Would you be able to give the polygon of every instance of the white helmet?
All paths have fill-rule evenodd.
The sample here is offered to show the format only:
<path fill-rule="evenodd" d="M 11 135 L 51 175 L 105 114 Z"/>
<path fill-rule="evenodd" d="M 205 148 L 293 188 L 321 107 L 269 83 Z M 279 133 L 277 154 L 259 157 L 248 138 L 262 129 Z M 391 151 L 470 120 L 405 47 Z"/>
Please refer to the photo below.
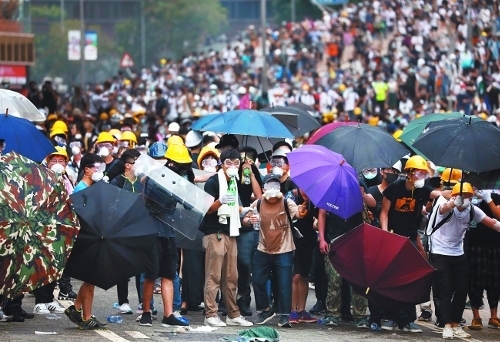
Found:
<path fill-rule="evenodd" d="M 185 139 L 185 143 L 186 147 L 191 148 L 197 146 L 202 142 L 203 138 L 203 137 L 198 131 L 194 131 L 192 130 L 188 132 Z"/>
<path fill-rule="evenodd" d="M 245 87 L 241 86 L 237 89 L 237 93 L 242 95 L 246 94 L 247 91 Z"/>

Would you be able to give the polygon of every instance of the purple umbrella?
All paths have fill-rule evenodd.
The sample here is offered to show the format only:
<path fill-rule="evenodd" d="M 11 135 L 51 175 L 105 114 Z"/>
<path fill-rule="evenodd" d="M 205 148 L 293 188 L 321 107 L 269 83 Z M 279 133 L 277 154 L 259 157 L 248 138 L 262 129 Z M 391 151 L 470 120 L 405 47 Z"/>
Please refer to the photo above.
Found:
<path fill-rule="evenodd" d="M 291 178 L 306 194 L 311 200 L 315 206 L 319 207 L 346 219 L 363 210 L 363 202 L 358 179 L 357 173 L 354 168 L 347 163 L 341 154 L 333 152 L 322 146 L 314 145 L 305 145 L 297 149 L 287 155 L 289 161 Z"/>

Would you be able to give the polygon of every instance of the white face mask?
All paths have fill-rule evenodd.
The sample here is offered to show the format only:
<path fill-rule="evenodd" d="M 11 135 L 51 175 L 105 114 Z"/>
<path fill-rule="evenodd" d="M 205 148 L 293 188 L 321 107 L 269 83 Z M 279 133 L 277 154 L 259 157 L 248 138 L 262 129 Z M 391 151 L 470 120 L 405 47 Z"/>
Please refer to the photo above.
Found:
<path fill-rule="evenodd" d="M 104 173 L 101 171 L 97 171 L 99 172 L 94 172 L 91 177 L 92 181 L 97 182 L 101 180 L 104 176 Z"/>
<path fill-rule="evenodd" d="M 78 155 L 82 152 L 81 151 L 80 147 L 76 146 L 74 146 L 74 148 L 73 146 L 71 150 L 72 154 L 73 155 Z"/>
<path fill-rule="evenodd" d="M 204 171 L 209 172 L 216 172 L 216 167 L 210 166 L 208 166 L 204 168 Z"/>
<path fill-rule="evenodd" d="M 369 173 L 363 174 L 364 178 L 368 180 L 370 180 L 374 179 L 377 175 L 376 171 L 375 173 Z"/>
<path fill-rule="evenodd" d="M 65 168 L 64 166 L 58 163 L 55 164 L 50 167 L 51 170 L 57 174 L 62 174 L 64 172 Z"/>
<path fill-rule="evenodd" d="M 423 188 L 425 184 L 425 179 L 419 179 L 414 182 L 414 187 L 417 188 Z"/>
<path fill-rule="evenodd" d="M 464 198 L 464 201 L 462 206 L 460 207 L 465 208 L 466 208 L 471 204 L 471 200 L 468 198 Z"/>
<path fill-rule="evenodd" d="M 110 153 L 109 149 L 105 147 L 101 147 L 98 152 L 97 154 L 100 156 L 105 158 L 106 157 L 110 155 Z"/>
<path fill-rule="evenodd" d="M 265 191 L 263 195 L 265 199 L 276 198 L 274 197 L 281 198 L 282 198 L 283 195 L 281 194 L 280 190 L 274 189 L 265 190 Z"/>
<path fill-rule="evenodd" d="M 277 177 L 282 177 L 284 173 L 282 169 L 280 167 L 275 166 L 272 170 L 272 174 L 279 176 Z"/>
<path fill-rule="evenodd" d="M 112 153 L 116 155 L 118 152 L 118 148 L 116 145 L 114 148 L 113 146 L 113 150 Z"/>
<path fill-rule="evenodd" d="M 227 176 L 231 178 L 236 177 L 238 174 L 238 168 L 234 167 L 231 167 L 226 170 L 226 172 Z"/>

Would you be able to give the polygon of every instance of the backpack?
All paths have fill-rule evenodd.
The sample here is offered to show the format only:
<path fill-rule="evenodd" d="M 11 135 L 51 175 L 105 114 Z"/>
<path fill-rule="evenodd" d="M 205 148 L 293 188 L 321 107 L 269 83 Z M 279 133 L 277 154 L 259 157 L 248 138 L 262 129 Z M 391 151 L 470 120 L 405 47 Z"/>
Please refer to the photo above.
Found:
<path fill-rule="evenodd" d="M 287 199 L 283 199 L 284 209 L 285 207 L 285 212 L 288 218 L 290 225 L 291 228 L 295 238 L 303 238 L 303 236 L 301 232 L 294 226 L 293 221 L 290 215 L 289 209 L 287 203 Z M 261 199 L 258 199 L 257 204 L 257 210 L 260 214 Z"/>

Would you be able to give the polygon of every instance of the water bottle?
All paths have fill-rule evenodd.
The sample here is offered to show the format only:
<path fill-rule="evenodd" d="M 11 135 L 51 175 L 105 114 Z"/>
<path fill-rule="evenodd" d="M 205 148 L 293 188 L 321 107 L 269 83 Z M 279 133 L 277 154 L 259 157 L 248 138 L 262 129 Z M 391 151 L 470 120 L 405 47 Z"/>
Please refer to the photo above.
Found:
<path fill-rule="evenodd" d="M 250 168 L 245 168 L 243 171 L 243 182 L 246 186 L 247 185 L 251 184 L 251 174 L 252 172 Z"/>
<path fill-rule="evenodd" d="M 107 322 L 112 323 L 122 323 L 123 321 L 121 316 L 108 316 L 107 318 Z"/>
<path fill-rule="evenodd" d="M 115 302 L 114 304 L 113 302 L 113 308 L 117 309 L 121 308 L 120 307 L 119 303 Z"/>
<path fill-rule="evenodd" d="M 258 212 L 257 208 L 254 208 L 253 215 L 257 216 L 259 219 L 259 221 L 254 224 L 253 225 L 253 229 L 255 230 L 259 230 L 261 229 L 260 216 L 259 212 Z"/>
<path fill-rule="evenodd" d="M 285 195 L 285 199 L 289 199 L 294 202 L 296 201 L 296 199 L 292 190 L 288 191 Z"/>
<path fill-rule="evenodd" d="M 229 186 L 227 192 L 229 194 L 236 196 L 236 184 L 235 177 L 232 177 L 230 181 Z M 230 203 L 226 203 L 230 206 L 234 206 L 235 204 L 235 202 L 228 202 Z"/>
<path fill-rule="evenodd" d="M 381 329 L 381 327 L 376 323 L 371 323 L 370 328 L 373 331 L 380 331 Z"/>

